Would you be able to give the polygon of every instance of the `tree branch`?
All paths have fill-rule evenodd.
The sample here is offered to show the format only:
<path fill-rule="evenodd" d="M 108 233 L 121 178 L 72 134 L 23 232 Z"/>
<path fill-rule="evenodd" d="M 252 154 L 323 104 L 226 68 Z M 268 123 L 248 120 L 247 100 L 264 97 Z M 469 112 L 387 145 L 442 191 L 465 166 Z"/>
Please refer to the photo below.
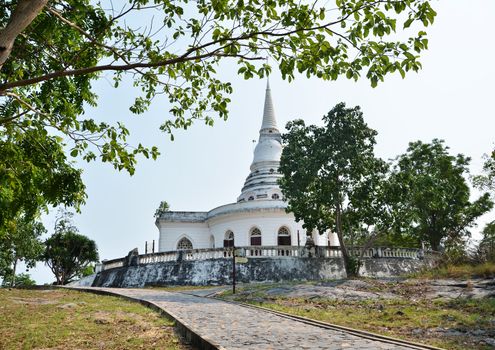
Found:
<path fill-rule="evenodd" d="M 71 76 L 78 76 L 103 71 L 124 71 L 133 70 L 141 68 L 153 68 L 165 66 L 177 63 L 190 61 L 193 60 L 199 60 L 211 57 L 239 57 L 242 55 L 232 54 L 220 54 L 216 52 L 226 46 L 218 48 L 214 51 L 200 55 L 192 56 L 187 56 L 183 55 L 178 57 L 167 60 L 155 62 L 154 63 L 148 62 L 135 63 L 131 64 L 117 65 L 112 64 L 71 70 L 57 71 L 41 76 L 9 83 L 1 84 L 0 87 L 0 95 L 11 95 L 5 91 L 12 88 L 29 85 L 56 78 Z M 189 55 L 193 51 L 189 51 L 185 54 Z M 257 59 L 261 60 L 262 58 L 250 58 L 255 60 Z M 247 59 L 244 56 L 242 58 Z"/>
<path fill-rule="evenodd" d="M 48 1 L 49 0 L 20 0 L 17 5 L 6 28 L 0 32 L 0 70 L 10 56 L 15 40 L 20 33 L 25 30 L 41 11 Z"/>

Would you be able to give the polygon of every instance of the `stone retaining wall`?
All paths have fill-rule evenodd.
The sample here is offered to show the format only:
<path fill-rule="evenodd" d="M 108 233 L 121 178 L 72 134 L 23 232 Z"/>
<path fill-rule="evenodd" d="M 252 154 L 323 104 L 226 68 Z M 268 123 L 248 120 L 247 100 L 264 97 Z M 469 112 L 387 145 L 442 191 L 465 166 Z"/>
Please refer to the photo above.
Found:
<path fill-rule="evenodd" d="M 100 287 L 142 287 L 152 285 L 219 285 L 232 283 L 232 259 L 216 259 L 185 261 L 171 261 L 114 268 L 99 272 L 93 282 L 93 286 Z M 248 262 L 236 264 L 236 281 L 245 283 L 252 282 L 307 281 L 312 281 L 347 278 L 342 258 L 306 257 L 285 257 L 260 257 L 246 258 Z M 360 274 L 365 277 L 396 277 L 408 273 L 413 272 L 432 265 L 432 260 L 426 259 L 391 258 L 364 258 L 362 262 Z"/>
<path fill-rule="evenodd" d="M 434 266 L 436 260 L 432 258 L 418 259 L 396 258 L 366 258 L 361 260 L 361 264 L 359 272 L 360 276 L 365 277 L 381 278 L 384 277 L 396 277 L 410 273 L 419 271 L 422 269 Z"/>
<path fill-rule="evenodd" d="M 173 261 L 116 268 L 102 271 L 98 273 L 92 286 L 103 287 L 142 287 L 150 285 L 219 285 L 232 283 L 232 259 L 210 259 L 201 261 L 183 261 L 179 262 Z M 247 258 L 247 263 L 236 264 L 236 281 L 245 283 L 252 282 L 273 282 L 294 280 L 305 281 L 309 280 L 340 279 L 346 277 L 343 261 L 341 258 L 317 258 L 285 257 L 261 258 Z"/>

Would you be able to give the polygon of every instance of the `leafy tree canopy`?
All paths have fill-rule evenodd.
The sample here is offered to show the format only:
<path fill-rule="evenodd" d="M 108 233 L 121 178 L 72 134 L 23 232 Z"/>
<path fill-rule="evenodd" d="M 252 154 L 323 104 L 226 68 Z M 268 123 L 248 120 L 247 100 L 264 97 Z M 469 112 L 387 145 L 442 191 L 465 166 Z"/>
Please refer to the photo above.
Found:
<path fill-rule="evenodd" d="M 49 206 L 56 206 L 61 204 L 77 207 L 85 201 L 85 187 L 81 178 L 81 171 L 74 168 L 72 164 L 68 162 L 58 136 L 49 136 L 45 130 L 33 128 L 14 128 L 8 133 L 3 134 L 0 126 L 0 237 L 15 226 L 20 217 L 24 221 L 32 221 L 38 216 L 41 210 L 47 210 Z"/>
<path fill-rule="evenodd" d="M 18 262 L 24 262 L 28 268 L 34 267 L 37 261 L 41 259 L 44 247 L 40 238 L 46 231 L 41 222 L 33 221 L 30 217 L 24 216 L 18 216 L 16 220 L 10 221 L 4 230 L 0 230 L 0 277 L 11 286 L 18 284 L 16 280 L 16 270 Z"/>
<path fill-rule="evenodd" d="M 485 154 L 484 159 L 485 161 L 483 165 L 483 174 L 474 176 L 473 181 L 474 186 L 482 190 L 490 191 L 495 194 L 495 151 L 493 151 L 490 156 Z"/>
<path fill-rule="evenodd" d="M 477 218 L 491 209 L 493 205 L 487 192 L 472 203 L 470 199 L 470 190 L 465 177 L 468 173 L 468 166 L 470 159 L 461 154 L 454 156 L 449 154 L 448 149 L 442 140 L 435 139 L 430 143 L 424 143 L 420 141 L 410 143 L 406 153 L 401 155 L 396 159 L 391 176 L 391 191 L 395 197 L 395 229 L 403 232 L 429 244 L 433 250 L 438 250 L 443 242 L 448 244 L 457 242 L 462 243 L 462 238 L 469 236 L 469 229 L 474 225 Z"/>
<path fill-rule="evenodd" d="M 65 284 L 76 278 L 81 277 L 91 263 L 97 262 L 99 258 L 96 243 L 87 237 L 78 233 L 77 229 L 71 222 L 72 213 L 62 212 L 59 216 L 55 226 L 55 233 L 45 241 L 45 251 L 43 257 L 44 260 L 56 277 L 56 283 L 60 285 Z"/>
<path fill-rule="evenodd" d="M 287 210 L 293 212 L 297 221 L 303 220 L 305 228 L 310 232 L 316 229 L 321 233 L 330 230 L 338 234 L 344 258 L 348 263 L 350 259 L 345 243 L 344 234 L 354 228 L 358 228 L 383 225 L 386 221 L 384 213 L 381 191 L 387 167 L 386 163 L 374 156 L 374 150 L 376 131 L 366 125 L 359 107 L 346 108 L 344 103 L 339 103 L 323 119 L 325 125 L 321 127 L 311 125 L 307 127 L 302 119 L 287 123 L 288 132 L 281 136 L 284 144 L 279 170 L 283 176 L 280 181 L 280 187 L 288 202 Z"/>
<path fill-rule="evenodd" d="M 131 77 L 139 94 L 130 107 L 130 112 L 138 114 L 145 113 L 156 95 L 164 95 L 169 101 L 169 118 L 164 120 L 161 129 L 170 134 L 176 128 L 187 128 L 197 119 L 211 126 L 215 114 L 222 119 L 227 118 L 227 106 L 232 88 L 229 82 L 220 80 L 217 71 L 219 62 L 225 59 L 234 59 L 239 67 L 238 73 L 246 79 L 266 76 L 272 69 L 264 60 L 270 57 L 285 79 L 292 80 L 297 73 L 332 81 L 343 75 L 353 80 L 365 75 L 374 86 L 388 74 L 397 72 L 404 76 L 408 71 L 420 69 L 419 54 L 428 47 L 428 42 L 424 28 L 433 23 L 436 14 L 428 0 L 338 0 L 332 5 L 325 1 L 264 0 L 164 1 L 140 0 L 92 2 L 88 0 L 9 0 L 0 5 L 0 67 L 0 141 L 17 142 L 29 131 L 43 137 L 55 134 L 64 136 L 64 140 L 54 139 L 58 144 L 67 141 L 71 156 L 79 156 L 88 161 L 99 158 L 133 174 L 137 154 L 155 158 L 158 154 L 156 147 L 132 146 L 126 142 L 129 132 L 121 122 L 113 125 L 84 114 L 84 106 L 96 106 L 98 97 L 92 89 L 92 83 L 106 74 L 118 86 L 126 76 Z"/>
<path fill-rule="evenodd" d="M 494 240 L 495 242 L 495 221 L 493 221 L 486 224 L 482 232 L 483 238 L 484 239 L 490 240 Z"/>

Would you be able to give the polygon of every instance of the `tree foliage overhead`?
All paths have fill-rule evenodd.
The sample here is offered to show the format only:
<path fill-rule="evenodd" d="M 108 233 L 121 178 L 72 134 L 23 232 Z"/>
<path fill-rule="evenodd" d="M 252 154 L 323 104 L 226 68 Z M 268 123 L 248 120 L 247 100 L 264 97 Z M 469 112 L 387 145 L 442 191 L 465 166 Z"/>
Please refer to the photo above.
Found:
<path fill-rule="evenodd" d="M 92 263 L 97 262 L 99 258 L 96 243 L 87 237 L 78 233 L 78 229 L 72 223 L 72 214 L 67 212 L 62 212 L 58 218 L 55 227 L 55 233 L 45 241 L 45 250 L 43 258 L 55 276 L 57 285 L 65 284 L 76 278 L 82 276 L 88 266 Z"/>
<path fill-rule="evenodd" d="M 344 258 L 348 264 L 350 259 L 345 242 L 345 236 L 353 228 L 361 228 L 365 226 L 379 226 L 385 224 L 384 205 L 382 198 L 383 182 L 387 167 L 385 162 L 375 157 L 374 150 L 376 131 L 366 125 L 359 107 L 346 108 L 344 103 L 339 103 L 323 119 L 325 126 L 319 127 L 314 125 L 306 126 L 303 120 L 295 120 L 287 124 L 287 133 L 281 136 L 284 144 L 279 170 L 283 176 L 280 180 L 280 187 L 288 202 L 287 210 L 293 212 L 297 221 L 304 220 L 304 227 L 310 232 L 316 229 L 321 233 L 330 230 L 338 235 Z"/>
<path fill-rule="evenodd" d="M 407 152 L 397 157 L 391 176 L 391 191 L 395 197 L 394 204 L 395 229 L 417 238 L 421 241 L 427 242 L 433 250 L 438 250 L 442 243 L 453 244 L 462 242 L 463 238 L 469 236 L 469 229 L 474 225 L 477 218 L 491 209 L 493 205 L 487 192 L 475 201 L 470 202 L 470 190 L 465 177 L 468 173 L 469 158 L 461 154 L 454 156 L 449 154 L 448 149 L 442 140 L 435 139 L 430 143 L 424 143 L 420 141 L 410 143 Z"/>
<path fill-rule="evenodd" d="M 81 178 L 81 171 L 77 169 L 68 161 L 60 142 L 60 137 L 48 136 L 45 130 L 25 128 L 13 129 L 2 137 L 2 132 L 0 127 L 0 238 L 3 231 L 10 230 L 13 225 L 14 227 L 21 216 L 23 221 L 31 221 L 38 217 L 40 210 L 46 209 L 50 206 L 64 205 L 77 207 L 85 201 L 85 187 Z"/>
<path fill-rule="evenodd" d="M 138 114 L 146 112 L 155 95 L 164 95 L 168 100 L 169 117 L 164 120 L 161 129 L 169 134 L 176 128 L 187 128 L 197 119 L 211 125 L 215 115 L 225 120 L 232 86 L 217 75 L 219 61 L 232 58 L 239 67 L 238 73 L 246 79 L 268 75 L 272 67 L 264 60 L 269 57 L 285 79 L 292 80 L 297 73 L 332 81 L 343 75 L 354 80 L 365 75 L 374 86 L 388 74 L 396 72 L 404 76 L 406 72 L 420 69 L 419 55 L 429 45 L 423 28 L 433 23 L 436 14 L 427 0 L 336 0 L 334 4 L 325 1 L 265 0 L 218 0 L 180 1 L 137 0 L 92 2 L 88 0 L 6 0 L 0 7 L 0 66 L 0 140 L 29 131 L 50 134 L 54 132 L 65 136 L 73 156 L 80 156 L 89 161 L 97 158 L 133 173 L 137 154 L 155 158 L 159 150 L 141 145 L 130 146 L 127 141 L 128 131 L 122 122 L 112 125 L 84 114 L 85 105 L 96 106 L 98 97 L 92 89 L 92 82 L 103 77 L 112 79 L 116 88 L 126 76 L 132 78 L 139 95 L 130 107 L 131 112 Z"/>

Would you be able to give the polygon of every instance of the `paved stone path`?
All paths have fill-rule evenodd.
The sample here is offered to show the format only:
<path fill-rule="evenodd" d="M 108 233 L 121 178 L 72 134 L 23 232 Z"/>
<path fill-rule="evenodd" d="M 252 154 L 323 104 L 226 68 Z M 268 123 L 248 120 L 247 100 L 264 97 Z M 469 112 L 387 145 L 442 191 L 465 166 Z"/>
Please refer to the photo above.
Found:
<path fill-rule="evenodd" d="M 403 350 L 412 348 L 363 338 L 336 330 L 328 330 L 278 316 L 264 311 L 251 309 L 214 299 L 206 298 L 189 294 L 159 290 L 139 289 L 89 288 L 85 288 L 105 291 L 115 294 L 144 300 L 154 303 L 192 329 L 196 334 L 207 339 L 225 349 L 357 349 L 365 350 L 370 349 L 392 349 Z"/>

